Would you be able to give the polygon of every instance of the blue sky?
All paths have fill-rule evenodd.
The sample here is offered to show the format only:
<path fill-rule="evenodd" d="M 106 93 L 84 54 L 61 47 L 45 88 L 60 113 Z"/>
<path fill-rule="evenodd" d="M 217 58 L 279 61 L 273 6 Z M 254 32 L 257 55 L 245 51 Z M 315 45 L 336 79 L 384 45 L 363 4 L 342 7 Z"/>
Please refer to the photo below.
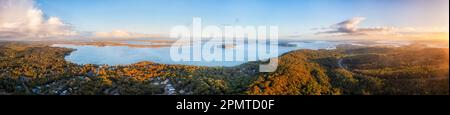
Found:
<path fill-rule="evenodd" d="M 77 31 L 103 31 L 126 30 L 132 32 L 151 34 L 167 34 L 174 25 L 184 25 L 192 22 L 192 17 L 202 17 L 204 25 L 221 25 L 228 24 L 251 25 L 275 25 L 280 27 L 280 35 L 285 35 L 309 33 L 314 33 L 313 28 L 318 28 L 332 25 L 354 17 L 364 17 L 367 19 L 359 26 L 370 27 L 384 26 L 403 27 L 439 27 L 448 28 L 449 17 L 448 0 L 439 0 L 435 1 L 425 0 L 37 0 L 37 6 L 45 12 L 45 15 L 58 17 L 65 22 L 74 26 Z"/>

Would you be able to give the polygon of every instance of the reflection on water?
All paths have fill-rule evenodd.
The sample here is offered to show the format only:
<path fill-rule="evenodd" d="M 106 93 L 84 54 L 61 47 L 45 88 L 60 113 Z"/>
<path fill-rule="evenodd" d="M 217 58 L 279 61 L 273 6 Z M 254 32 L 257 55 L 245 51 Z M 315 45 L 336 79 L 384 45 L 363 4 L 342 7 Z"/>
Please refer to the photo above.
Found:
<path fill-rule="evenodd" d="M 85 46 L 65 44 L 54 44 L 53 47 L 61 47 L 77 49 L 69 55 L 64 58 L 67 60 L 79 64 L 98 64 L 119 65 L 123 65 L 136 63 L 142 61 L 148 61 L 165 64 L 180 64 L 185 65 L 208 66 L 235 66 L 247 62 L 249 58 L 246 54 L 250 52 L 256 52 L 258 56 L 259 54 L 257 49 L 248 48 L 256 45 L 257 48 L 258 44 L 250 44 L 238 43 L 233 45 L 233 47 L 221 48 L 219 49 L 223 51 L 222 56 L 224 60 L 228 56 L 232 56 L 233 59 L 242 61 L 183 61 L 177 62 L 172 60 L 170 56 L 170 47 L 148 48 L 139 48 L 124 46 Z M 332 49 L 340 43 L 336 42 L 318 41 L 314 41 L 312 42 L 289 42 L 288 45 L 270 44 L 267 49 L 271 51 L 277 50 L 279 52 L 277 54 L 265 55 L 264 60 L 272 57 L 276 57 L 282 54 L 293 50 L 302 49 Z M 246 49 L 243 57 L 244 59 L 233 58 L 233 55 L 240 55 L 234 51 L 237 49 Z M 276 45 L 278 45 L 278 49 L 272 48 Z M 224 44 L 218 44 L 219 47 Z M 134 41 L 133 44 L 137 44 Z"/>

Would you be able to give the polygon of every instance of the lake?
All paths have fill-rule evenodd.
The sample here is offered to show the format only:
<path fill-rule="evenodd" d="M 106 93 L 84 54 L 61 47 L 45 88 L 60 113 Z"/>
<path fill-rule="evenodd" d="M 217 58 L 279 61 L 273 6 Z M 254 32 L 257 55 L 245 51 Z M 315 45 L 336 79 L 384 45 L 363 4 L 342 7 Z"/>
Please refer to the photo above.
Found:
<path fill-rule="evenodd" d="M 131 64 L 143 61 L 147 61 L 164 64 L 179 64 L 184 65 L 207 66 L 225 66 L 227 67 L 239 65 L 245 63 L 249 61 L 249 57 L 246 55 L 242 57 L 245 59 L 237 59 L 240 57 L 231 57 L 236 61 L 203 61 L 205 60 L 197 61 L 173 61 L 170 54 L 170 47 L 141 47 L 115 46 L 101 46 L 83 45 L 61 44 L 53 44 L 52 47 L 60 47 L 76 49 L 69 55 L 64 58 L 71 62 L 79 64 L 96 64 L 103 65 L 101 64 L 116 65 L 124 65 Z M 262 58 L 267 59 L 278 56 L 287 52 L 299 49 L 311 49 L 315 50 L 320 49 L 334 49 L 337 44 L 344 44 L 339 42 L 319 41 L 310 41 L 306 42 L 294 42 L 282 43 L 285 45 L 275 44 L 268 44 L 267 50 L 273 51 L 276 50 L 279 52 L 275 54 L 266 55 Z M 223 52 L 221 55 L 224 59 L 231 54 L 238 55 L 234 49 L 247 49 L 243 54 L 247 54 L 250 52 L 256 52 L 258 56 L 261 52 L 256 49 L 252 49 L 248 47 L 258 46 L 258 43 L 251 44 L 245 43 L 237 43 L 233 44 L 231 48 L 225 47 L 217 48 Z M 125 42 L 128 44 L 144 44 L 141 42 Z M 278 49 L 271 48 L 276 45 Z M 188 47 L 199 47 L 197 46 L 185 46 Z"/>

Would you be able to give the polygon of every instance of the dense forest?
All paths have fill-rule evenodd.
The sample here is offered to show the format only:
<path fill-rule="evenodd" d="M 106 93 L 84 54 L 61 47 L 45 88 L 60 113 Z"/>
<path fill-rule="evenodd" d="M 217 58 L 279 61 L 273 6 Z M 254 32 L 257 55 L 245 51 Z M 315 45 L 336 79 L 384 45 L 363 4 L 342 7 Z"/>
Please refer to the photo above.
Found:
<path fill-rule="evenodd" d="M 449 85 L 449 52 L 448 48 L 430 48 L 420 45 L 414 45 L 399 47 L 367 47 L 347 45 L 342 45 L 334 50 L 298 50 L 287 53 L 279 57 L 280 62 L 277 71 L 269 73 L 258 73 L 258 65 L 265 62 L 251 62 L 233 67 L 208 67 L 160 64 L 149 62 L 141 62 L 134 64 L 117 66 L 88 64 L 84 65 L 75 64 L 64 60 L 65 56 L 71 53 L 74 49 L 51 47 L 46 44 L 15 42 L 0 42 L 0 95 L 127 95 L 222 95 L 237 94 L 260 95 L 382 95 L 426 95 L 441 94 L 448 95 Z"/>
<path fill-rule="evenodd" d="M 31 43 L 11 42 L 0 42 L 0 94 L 53 95 L 147 95 L 170 94 L 180 94 L 184 95 L 197 94 L 239 94 L 244 91 L 246 86 L 252 82 L 257 73 L 256 68 L 256 63 L 250 63 L 231 68 L 190 66 L 157 64 L 150 62 L 144 62 L 123 66 L 94 65 L 90 64 L 82 65 L 78 65 L 64 60 L 64 57 L 70 53 L 73 49 L 50 47 L 47 45 Z"/>
<path fill-rule="evenodd" d="M 341 45 L 335 50 L 298 50 L 279 56 L 281 61 L 278 70 L 272 73 L 262 73 L 246 92 L 247 94 L 278 95 L 375 95 L 449 95 L 449 52 L 448 48 L 427 48 L 426 46 L 415 44 L 406 46 L 400 47 L 366 47 L 347 45 Z"/>

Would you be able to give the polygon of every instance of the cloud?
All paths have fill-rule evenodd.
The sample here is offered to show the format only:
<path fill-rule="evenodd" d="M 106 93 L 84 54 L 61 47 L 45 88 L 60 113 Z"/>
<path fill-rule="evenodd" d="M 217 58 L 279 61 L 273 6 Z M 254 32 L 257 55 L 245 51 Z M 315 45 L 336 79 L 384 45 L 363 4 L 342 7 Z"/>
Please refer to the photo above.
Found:
<path fill-rule="evenodd" d="M 42 10 L 35 6 L 35 0 L 0 0 L 0 40 L 44 40 L 61 39 L 74 40 L 71 38 L 82 39 L 110 39 L 143 38 L 149 38 L 160 37 L 162 36 L 145 34 L 134 33 L 122 30 L 117 30 L 110 32 L 80 32 L 73 30 L 72 26 L 62 21 L 60 18 L 51 16 L 47 17 Z"/>
<path fill-rule="evenodd" d="M 347 40 L 398 40 L 419 41 L 443 41 L 441 40 L 447 41 L 449 40 L 448 35 L 448 27 L 388 27 L 384 26 L 376 27 L 359 27 L 362 22 L 367 19 L 364 17 L 354 17 L 347 20 L 332 25 L 327 27 L 313 28 L 314 31 L 318 31 L 315 34 L 307 36 L 308 37 L 318 39 L 331 39 L 336 40 L 334 39 Z"/>
<path fill-rule="evenodd" d="M 72 27 L 62 21 L 57 17 L 45 17 L 41 9 L 37 8 L 34 0 L 0 0 L 0 39 L 17 39 L 30 40 L 55 38 L 59 38 L 73 36 L 77 35 L 77 32 L 72 30 Z"/>
<path fill-rule="evenodd" d="M 337 32 L 352 33 L 357 32 L 357 28 L 360 23 L 366 19 L 367 18 L 361 17 L 356 17 L 352 18 L 348 20 L 341 22 L 332 26 L 332 27 L 337 29 L 336 33 Z"/>
<path fill-rule="evenodd" d="M 359 35 L 378 34 L 384 34 L 391 33 L 393 28 L 391 27 L 377 27 L 365 28 L 361 28 L 359 27 L 360 23 L 367 19 L 364 17 L 354 17 L 352 18 L 339 23 L 332 25 L 329 27 L 324 27 L 320 29 L 326 31 L 319 32 L 316 34 L 329 34 L 346 35 L 350 34 L 351 35 Z"/>
<path fill-rule="evenodd" d="M 138 38 L 152 38 L 163 37 L 159 35 L 145 34 L 143 34 L 130 32 L 123 30 L 114 30 L 116 31 L 106 32 L 93 32 L 91 36 L 89 37 L 92 38 L 109 39 L 121 39 Z"/>

